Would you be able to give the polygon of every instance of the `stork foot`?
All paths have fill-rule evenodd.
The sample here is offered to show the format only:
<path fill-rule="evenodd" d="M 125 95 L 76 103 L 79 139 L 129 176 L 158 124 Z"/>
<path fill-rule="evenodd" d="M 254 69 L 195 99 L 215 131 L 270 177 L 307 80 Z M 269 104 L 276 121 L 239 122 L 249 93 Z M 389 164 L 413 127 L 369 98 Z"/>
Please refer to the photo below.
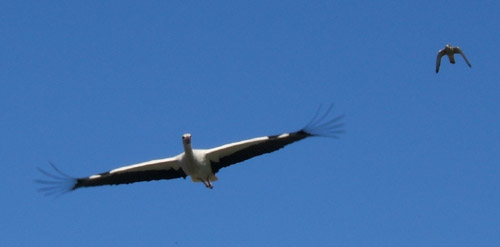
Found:
<path fill-rule="evenodd" d="M 208 178 L 207 179 L 207 183 L 205 184 L 207 188 L 213 189 L 213 186 Z"/>
<path fill-rule="evenodd" d="M 207 180 L 208 181 L 206 181 L 202 179 L 199 180 L 202 181 L 206 187 L 207 188 L 213 189 L 213 186 L 208 178 Z"/>

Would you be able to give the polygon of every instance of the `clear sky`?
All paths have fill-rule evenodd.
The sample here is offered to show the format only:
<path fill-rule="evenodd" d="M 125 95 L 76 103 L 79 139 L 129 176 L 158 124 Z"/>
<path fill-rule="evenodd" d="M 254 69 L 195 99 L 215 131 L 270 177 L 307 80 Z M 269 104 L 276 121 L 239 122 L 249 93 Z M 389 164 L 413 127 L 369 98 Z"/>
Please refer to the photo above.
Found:
<path fill-rule="evenodd" d="M 500 241 L 500 73 L 497 48 L 500 43 L 500 1 L 257 1 L 65 1 L 5 1 L 0 4 L 0 167 L 1 180 L 0 246 L 414 246 L 497 246 Z M 35 179 L 44 177 L 35 168 L 50 169 L 49 161 L 71 176 L 80 177 L 143 161 L 173 156 L 182 152 L 181 134 L 193 134 L 193 148 L 207 148 L 255 137 L 299 130 L 310 120 L 319 106 L 335 103 L 334 114 L 345 114 L 345 132 L 340 139 L 311 138 L 220 171 L 212 191 L 200 184 L 181 179 L 82 189 L 54 198 L 39 193 Z M 453 66 L 444 56 L 439 74 L 435 73 L 436 53 L 448 43 L 461 47 L 472 64 L 470 69 L 460 56 Z"/>

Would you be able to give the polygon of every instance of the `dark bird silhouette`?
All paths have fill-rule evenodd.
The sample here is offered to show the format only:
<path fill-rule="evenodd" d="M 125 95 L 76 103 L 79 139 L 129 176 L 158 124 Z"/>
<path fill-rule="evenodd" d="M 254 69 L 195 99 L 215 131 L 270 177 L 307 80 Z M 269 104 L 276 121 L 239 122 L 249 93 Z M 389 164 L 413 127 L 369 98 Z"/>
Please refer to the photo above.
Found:
<path fill-rule="evenodd" d="M 458 46 L 454 47 L 449 44 L 447 44 L 444 49 L 439 50 L 437 55 L 436 64 L 436 73 L 438 73 L 439 72 L 440 64 L 442 56 L 447 55 L 451 64 L 455 64 L 455 61 L 454 54 L 458 53 L 461 54 L 464 59 L 470 68 L 471 66 L 471 64 L 470 63 L 463 52 Z"/>

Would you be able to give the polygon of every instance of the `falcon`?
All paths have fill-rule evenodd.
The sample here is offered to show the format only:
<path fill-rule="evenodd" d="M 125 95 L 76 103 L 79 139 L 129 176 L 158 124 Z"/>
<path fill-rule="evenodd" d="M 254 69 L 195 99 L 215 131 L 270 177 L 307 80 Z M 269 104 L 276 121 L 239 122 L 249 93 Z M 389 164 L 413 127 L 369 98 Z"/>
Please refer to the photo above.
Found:
<path fill-rule="evenodd" d="M 455 64 L 455 61 L 454 54 L 460 54 L 464 59 L 469 67 L 471 67 L 471 65 L 470 63 L 463 52 L 458 46 L 454 47 L 449 44 L 447 44 L 444 49 L 439 50 L 437 55 L 436 64 L 436 73 L 438 73 L 439 72 L 440 64 L 442 56 L 447 55 L 451 64 Z"/>

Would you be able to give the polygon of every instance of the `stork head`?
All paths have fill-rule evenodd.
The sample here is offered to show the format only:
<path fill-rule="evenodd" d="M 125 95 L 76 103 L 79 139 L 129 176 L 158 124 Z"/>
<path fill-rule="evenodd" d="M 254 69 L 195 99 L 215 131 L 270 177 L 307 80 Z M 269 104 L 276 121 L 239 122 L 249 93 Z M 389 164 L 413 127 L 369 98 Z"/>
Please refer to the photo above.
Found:
<path fill-rule="evenodd" d="M 182 140 L 184 145 L 190 145 L 191 143 L 191 134 L 187 133 L 188 134 L 184 134 L 182 137 Z"/>

